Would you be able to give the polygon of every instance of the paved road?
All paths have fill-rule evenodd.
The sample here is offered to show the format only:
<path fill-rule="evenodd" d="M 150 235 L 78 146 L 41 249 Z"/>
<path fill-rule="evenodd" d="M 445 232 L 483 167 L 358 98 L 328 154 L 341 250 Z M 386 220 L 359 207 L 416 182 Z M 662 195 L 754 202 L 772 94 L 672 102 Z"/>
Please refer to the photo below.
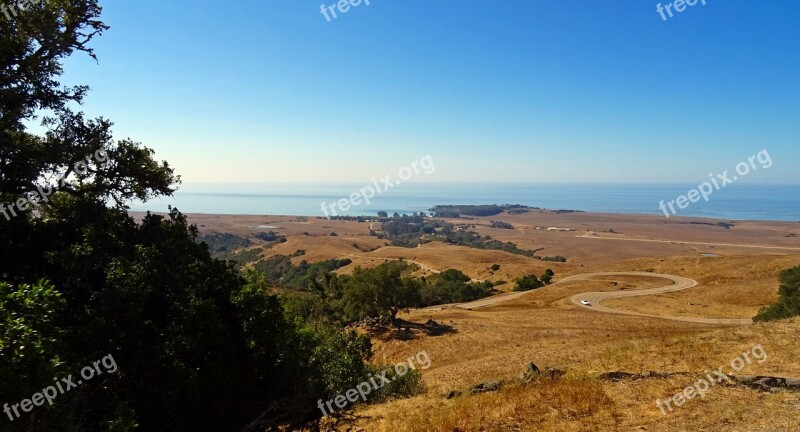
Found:
<path fill-rule="evenodd" d="M 402 261 L 415 264 L 419 266 L 423 270 L 425 270 L 435 274 L 440 274 L 442 271 L 434 269 L 426 264 L 414 260 L 408 259 L 403 259 Z M 400 259 L 377 257 L 370 257 L 363 255 L 359 255 L 351 252 L 350 256 L 354 257 L 358 257 L 366 259 L 379 260 L 385 263 L 386 262 L 401 261 Z M 484 280 L 472 278 L 471 277 L 470 282 L 484 282 Z"/>
<path fill-rule="evenodd" d="M 438 305 L 425 308 L 421 310 L 437 310 L 452 307 L 457 307 L 465 309 L 475 309 L 484 307 L 507 301 L 509 300 L 518 298 L 531 292 L 532 291 L 526 292 L 513 292 L 500 294 L 485 298 L 466 303 L 458 303 L 442 305 Z"/>
<path fill-rule="evenodd" d="M 661 287 L 623 291 L 601 292 L 590 292 L 573 295 L 570 301 L 577 306 L 599 312 L 664 319 L 685 322 L 724 325 L 747 325 L 752 324 L 752 319 L 737 319 L 686 317 L 676 317 L 646 314 L 642 313 L 611 308 L 603 305 L 603 301 L 610 299 L 645 296 L 661 294 L 689 289 L 700 284 L 695 280 L 679 276 L 646 272 L 597 272 L 572 276 L 559 280 L 554 284 L 576 281 L 587 280 L 593 277 L 602 276 L 642 276 L 663 278 L 673 283 Z M 471 310 L 485 307 L 521 297 L 533 291 L 515 292 L 501 294 L 465 303 L 459 303 L 427 307 L 421 310 L 440 310 L 445 308 L 454 307 Z M 436 274 L 441 272 L 419 262 L 411 260 L 404 260 L 418 265 L 424 269 Z M 394 259 L 351 254 L 351 256 L 384 261 L 397 261 Z M 581 300 L 588 300 L 592 306 L 582 305 Z"/>
<path fill-rule="evenodd" d="M 748 325 L 753 323 L 751 319 L 726 319 L 691 317 L 675 317 L 645 314 L 636 312 L 610 308 L 601 304 L 607 299 L 634 297 L 660 294 L 679 291 L 691 288 L 699 285 L 697 281 L 685 277 L 647 272 L 599 272 L 570 276 L 555 283 L 585 280 L 598 276 L 642 276 L 663 278 L 669 280 L 672 284 L 654 288 L 625 291 L 607 292 L 589 292 L 575 295 L 570 299 L 575 305 L 599 312 L 656 318 L 686 322 L 709 324 L 732 325 Z M 473 309 L 480 308 L 517 298 L 533 291 L 503 294 L 466 303 L 434 306 L 422 310 L 434 310 L 449 307 L 457 307 L 467 309 Z M 592 306 L 581 305 L 581 300 L 588 300 Z"/>
<path fill-rule="evenodd" d="M 592 273 L 573 276 L 563 279 L 558 283 L 585 280 L 597 276 L 614 276 L 623 275 L 657 277 L 672 281 L 672 284 L 657 288 L 609 292 L 591 292 L 574 295 L 571 299 L 572 303 L 582 307 L 600 312 L 666 319 L 685 322 L 709 324 L 738 325 L 748 325 L 753 323 L 751 319 L 728 319 L 689 317 L 673 317 L 647 314 L 610 308 L 602 305 L 602 301 L 610 299 L 634 297 L 660 294 L 685 290 L 696 286 L 700 283 L 695 280 L 679 276 L 644 272 L 602 272 L 600 273 Z M 581 305 L 581 300 L 588 300 L 592 306 Z"/>
<path fill-rule="evenodd" d="M 378 260 L 384 263 L 388 262 L 401 261 L 400 259 L 379 257 L 373 257 L 351 253 L 350 256 L 373 260 Z M 417 264 L 421 269 L 429 271 L 429 272 L 438 274 L 442 272 L 434 269 L 427 265 L 417 261 L 406 259 L 401 260 L 410 263 Z"/>
<path fill-rule="evenodd" d="M 626 238 L 606 237 L 584 234 L 576 237 L 583 238 L 600 240 L 617 241 L 653 242 L 658 243 L 685 244 L 711 246 L 736 247 L 745 248 L 772 249 L 785 250 L 800 251 L 800 247 L 780 246 L 741 244 L 719 243 L 699 242 L 675 240 L 662 240 L 652 239 L 630 238 Z"/>

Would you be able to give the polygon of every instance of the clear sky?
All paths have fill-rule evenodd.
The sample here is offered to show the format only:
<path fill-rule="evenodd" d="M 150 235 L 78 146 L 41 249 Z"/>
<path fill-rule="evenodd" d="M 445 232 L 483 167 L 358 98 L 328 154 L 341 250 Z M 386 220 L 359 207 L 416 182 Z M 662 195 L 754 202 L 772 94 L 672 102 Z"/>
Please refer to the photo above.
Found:
<path fill-rule="evenodd" d="M 493 1 L 371 0 L 328 22 L 320 11 L 321 0 L 243 0 L 228 2 L 205 0 L 101 1 L 109 31 L 94 43 L 100 63 L 79 55 L 67 61 L 65 83 L 86 83 L 93 89 L 82 108 L 89 114 L 113 119 L 117 137 L 139 140 L 175 166 L 186 182 L 361 182 L 388 174 L 428 154 L 436 161 L 436 171 L 424 181 L 617 182 L 700 182 L 711 172 L 721 172 L 766 147 L 775 165 L 748 178 L 748 182 L 800 183 L 800 1 L 706 0 L 663 22 L 654 0 L 513 0 Z"/>

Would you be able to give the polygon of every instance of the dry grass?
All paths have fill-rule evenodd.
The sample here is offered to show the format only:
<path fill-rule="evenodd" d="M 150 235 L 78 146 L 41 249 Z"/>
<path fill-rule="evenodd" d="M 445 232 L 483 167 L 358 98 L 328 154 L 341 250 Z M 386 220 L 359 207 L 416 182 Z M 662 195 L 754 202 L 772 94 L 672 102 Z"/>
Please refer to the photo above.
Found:
<path fill-rule="evenodd" d="M 555 380 L 544 379 L 533 383 L 515 386 L 495 393 L 456 398 L 449 401 L 438 401 L 434 416 L 430 411 L 402 412 L 403 407 L 398 407 L 398 411 L 389 411 L 382 415 L 384 421 L 371 424 L 371 430 L 380 430 L 404 432 L 465 431 L 483 431 L 487 430 L 506 431 L 522 430 L 526 427 L 556 422 L 562 425 L 571 423 L 597 427 L 613 424 L 613 420 L 608 414 L 607 407 L 613 402 L 599 381 L 585 378 L 572 378 Z"/>
<path fill-rule="evenodd" d="M 452 326 L 456 332 L 436 337 L 420 335 L 411 340 L 375 340 L 375 363 L 392 364 L 424 349 L 430 356 L 433 365 L 422 373 L 429 392 L 418 397 L 356 408 L 354 431 L 626 431 L 800 432 L 800 393 L 762 393 L 744 388 L 716 387 L 703 398 L 691 401 L 664 418 L 654 402 L 669 397 L 690 384 L 706 371 L 723 366 L 755 345 L 762 344 L 769 357 L 763 364 L 749 364 L 741 373 L 800 377 L 799 319 L 740 327 L 723 327 L 593 312 L 570 304 L 569 297 L 580 292 L 643 289 L 664 283 L 647 277 L 607 277 L 584 281 L 553 285 L 508 302 L 473 311 L 458 309 L 410 312 L 402 317 L 419 323 L 431 318 Z M 190 219 L 203 229 L 248 234 L 259 224 L 278 226 L 272 230 L 288 235 L 288 241 L 267 252 L 288 254 L 305 248 L 308 261 L 351 257 L 355 265 L 374 266 L 385 260 L 402 258 L 417 261 L 431 269 L 457 268 L 476 279 L 512 281 L 518 277 L 553 267 L 557 279 L 573 274 L 603 271 L 653 271 L 693 278 L 702 284 L 689 290 L 657 296 L 607 301 L 609 306 L 655 314 L 709 317 L 748 318 L 776 298 L 778 272 L 800 263 L 800 238 L 787 236 L 800 233 L 800 224 L 776 222 L 739 222 L 730 230 L 707 224 L 710 220 L 651 216 L 570 214 L 535 211 L 522 215 L 503 215 L 473 220 L 477 232 L 530 249 L 544 248 L 539 254 L 568 256 L 568 263 L 544 263 L 521 256 L 434 243 L 413 249 L 381 247 L 384 242 L 368 235 L 369 224 L 288 217 L 191 215 Z M 566 378 L 523 385 L 510 385 L 497 392 L 446 400 L 445 393 L 486 381 L 517 379 L 529 362 L 570 371 Z M 690 373 L 672 378 L 612 383 L 597 380 L 599 373 L 618 370 L 638 373 L 647 370 Z M 514 224 L 515 230 L 491 229 L 490 218 Z M 535 229 L 538 225 L 575 228 L 576 232 L 549 232 Z M 588 230 L 612 239 L 584 238 Z M 718 253 L 722 258 L 703 258 L 700 253 Z M 488 267 L 499 263 L 502 269 L 492 274 Z M 744 247 L 770 245 L 793 249 Z"/>
<path fill-rule="evenodd" d="M 753 362 L 740 373 L 800 376 L 800 350 L 794 342 L 800 324 L 797 320 L 738 328 L 714 329 L 706 332 L 674 334 L 668 331 L 644 339 L 600 341 L 603 346 L 599 351 L 589 350 L 590 361 L 567 365 L 571 372 L 565 379 L 540 381 L 522 385 L 512 385 L 497 392 L 446 400 L 441 387 L 420 397 L 360 408 L 358 426 L 370 431 L 633 431 L 776 431 L 797 432 L 800 428 L 800 394 L 785 392 L 770 394 L 739 387 L 713 387 L 704 398 L 690 401 L 664 418 L 654 401 L 669 398 L 702 377 L 705 371 L 729 365 L 732 360 L 760 342 L 769 356 L 763 364 Z M 637 381 L 607 382 L 596 379 L 600 372 L 615 370 L 638 371 L 650 370 L 690 372 L 687 376 Z M 486 381 L 486 377 L 468 376 L 463 385 L 452 387 L 463 389 L 471 384 Z M 437 381 L 436 367 L 424 372 L 425 381 Z M 438 368 L 462 368 L 460 363 L 450 363 Z M 433 365 L 437 367 L 437 357 L 432 354 Z M 467 375 L 469 369 L 460 369 Z"/>
<path fill-rule="evenodd" d="M 353 430 L 382 432 L 527 431 L 561 432 L 608 431 L 699 431 L 730 432 L 767 431 L 796 432 L 800 426 L 800 402 L 796 393 L 763 393 L 739 387 L 714 387 L 706 393 L 706 397 L 692 400 L 664 416 L 656 404 L 656 400 L 665 400 L 694 382 L 694 377 L 636 381 L 604 382 L 588 377 L 573 377 L 558 380 L 541 380 L 526 384 L 509 386 L 497 392 L 456 398 L 449 400 L 436 396 L 423 396 L 360 409 Z M 349 430 L 349 425 L 338 430 Z"/>
<path fill-rule="evenodd" d="M 385 363 L 424 348 L 430 354 L 433 365 L 423 376 L 431 391 L 424 397 L 366 408 L 358 414 L 368 416 L 359 425 L 369 431 L 418 430 L 447 431 L 463 430 L 622 431 L 636 430 L 659 431 L 704 430 L 729 431 L 800 431 L 799 395 L 790 393 L 766 394 L 743 388 L 716 388 L 703 400 L 694 400 L 664 419 L 654 401 L 672 396 L 697 379 L 692 377 L 613 383 L 591 381 L 601 373 L 615 370 L 638 372 L 650 370 L 696 374 L 729 365 L 731 360 L 760 343 L 768 354 L 767 362 L 749 364 L 741 373 L 800 377 L 800 347 L 794 342 L 800 329 L 800 320 L 736 327 L 718 327 L 644 318 L 610 315 L 575 309 L 564 301 L 575 292 L 620 288 L 639 289 L 656 283 L 650 278 L 623 278 L 614 287 L 607 278 L 548 287 L 520 298 L 482 310 L 470 311 L 455 309 L 412 313 L 407 317 L 417 320 L 432 318 L 453 325 L 458 333 L 439 337 L 421 337 L 413 341 L 377 343 L 376 352 Z M 797 257 L 759 256 L 704 259 L 677 257 L 661 261 L 650 259 L 619 263 L 608 270 L 638 270 L 654 266 L 658 272 L 684 274 L 719 286 L 695 293 L 702 302 L 740 301 L 760 306 L 753 298 L 766 302 L 774 297 L 776 272 L 797 262 Z M 517 378 L 531 360 L 542 366 L 566 368 L 575 379 L 549 383 L 569 398 L 541 400 L 549 387 L 539 388 L 522 387 L 450 401 L 442 399 L 448 391 L 491 380 Z M 581 401 L 589 401 L 596 410 L 578 419 L 563 414 L 568 407 L 581 406 Z M 612 400 L 604 404 L 603 395 Z"/>
<path fill-rule="evenodd" d="M 761 307 L 773 303 L 777 298 L 778 283 L 777 279 L 780 272 L 785 269 L 800 264 L 800 256 L 794 255 L 782 256 L 769 255 L 765 256 L 735 256 L 715 258 L 675 257 L 661 261 L 649 260 L 632 260 L 614 264 L 607 270 L 653 268 L 656 272 L 686 276 L 697 280 L 701 284 L 689 290 L 644 298 L 617 299 L 603 302 L 607 306 L 651 314 L 671 316 L 686 316 L 728 318 L 745 318 L 754 316 Z"/>

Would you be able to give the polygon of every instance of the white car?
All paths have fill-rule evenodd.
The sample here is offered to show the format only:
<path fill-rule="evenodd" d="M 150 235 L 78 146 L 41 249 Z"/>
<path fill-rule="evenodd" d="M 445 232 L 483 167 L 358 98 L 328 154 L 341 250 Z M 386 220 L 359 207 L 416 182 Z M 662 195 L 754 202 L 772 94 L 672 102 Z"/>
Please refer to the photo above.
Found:
<path fill-rule="evenodd" d="M 591 306 L 591 302 L 587 300 L 581 300 L 580 304 L 587 306 Z"/>

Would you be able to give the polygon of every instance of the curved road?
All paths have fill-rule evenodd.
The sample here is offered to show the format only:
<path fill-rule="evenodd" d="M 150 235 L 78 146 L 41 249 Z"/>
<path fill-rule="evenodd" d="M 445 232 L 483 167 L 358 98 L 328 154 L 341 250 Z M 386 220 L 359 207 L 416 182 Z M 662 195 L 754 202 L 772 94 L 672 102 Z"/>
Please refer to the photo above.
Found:
<path fill-rule="evenodd" d="M 365 258 L 363 259 L 379 260 L 385 263 L 390 262 L 401 261 L 401 259 L 393 258 L 373 257 L 352 253 L 348 256 L 356 257 Z M 417 264 L 421 269 L 429 271 L 436 274 L 441 273 L 441 271 L 433 269 L 427 265 L 417 261 L 406 259 L 402 259 L 402 261 Z"/>
<path fill-rule="evenodd" d="M 571 299 L 572 303 L 585 308 L 601 312 L 665 319 L 686 322 L 709 324 L 740 325 L 747 325 L 752 324 L 752 319 L 726 319 L 691 317 L 672 317 L 647 314 L 610 308 L 602 305 L 602 301 L 610 299 L 634 297 L 660 294 L 679 291 L 691 288 L 700 284 L 695 280 L 679 276 L 646 272 L 602 272 L 598 273 L 590 273 L 568 277 L 558 282 L 586 280 L 595 276 L 615 276 L 622 275 L 656 277 L 667 279 L 673 282 L 673 284 L 655 288 L 625 291 L 607 292 L 591 292 L 574 295 Z M 582 299 L 590 302 L 591 306 L 581 304 Z"/>
<path fill-rule="evenodd" d="M 555 282 L 555 284 L 573 281 L 587 280 L 592 277 L 601 276 L 639 276 L 656 277 L 671 280 L 672 284 L 660 287 L 627 291 L 605 292 L 590 292 L 573 295 L 571 301 L 575 305 L 599 312 L 663 319 L 685 322 L 726 325 L 748 325 L 753 323 L 751 319 L 726 319 L 691 317 L 675 317 L 646 314 L 636 312 L 610 308 L 601 304 L 605 300 L 619 298 L 635 297 L 660 294 L 685 290 L 696 286 L 700 284 L 695 280 L 679 276 L 646 272 L 597 272 L 571 276 Z M 532 291 L 503 294 L 467 303 L 433 306 L 423 310 L 430 310 L 453 306 L 468 309 L 480 308 L 517 298 L 532 292 Z M 591 306 L 581 304 L 582 299 L 590 302 Z"/>
<path fill-rule="evenodd" d="M 645 272 L 597 272 L 571 276 L 558 281 L 553 284 L 575 281 L 581 281 L 600 276 L 639 276 L 663 278 L 672 281 L 672 284 L 654 288 L 624 291 L 600 292 L 590 292 L 573 295 L 570 301 L 576 305 L 588 309 L 600 312 L 663 319 L 685 322 L 724 325 L 752 325 L 752 319 L 735 319 L 688 317 L 673 317 L 648 314 L 611 308 L 601 304 L 604 300 L 612 299 L 656 295 L 688 289 L 700 285 L 697 281 L 686 277 L 664 274 Z M 466 303 L 460 303 L 432 306 L 421 310 L 435 310 L 450 307 L 457 307 L 470 310 L 485 307 L 521 297 L 533 291 L 517 292 L 505 293 Z M 406 259 L 405 261 L 417 264 L 424 269 L 436 274 L 441 272 L 420 262 Z M 395 261 L 396 259 L 350 254 L 351 256 L 384 261 Z M 591 305 L 585 305 L 580 302 L 584 300 L 589 301 Z"/>

